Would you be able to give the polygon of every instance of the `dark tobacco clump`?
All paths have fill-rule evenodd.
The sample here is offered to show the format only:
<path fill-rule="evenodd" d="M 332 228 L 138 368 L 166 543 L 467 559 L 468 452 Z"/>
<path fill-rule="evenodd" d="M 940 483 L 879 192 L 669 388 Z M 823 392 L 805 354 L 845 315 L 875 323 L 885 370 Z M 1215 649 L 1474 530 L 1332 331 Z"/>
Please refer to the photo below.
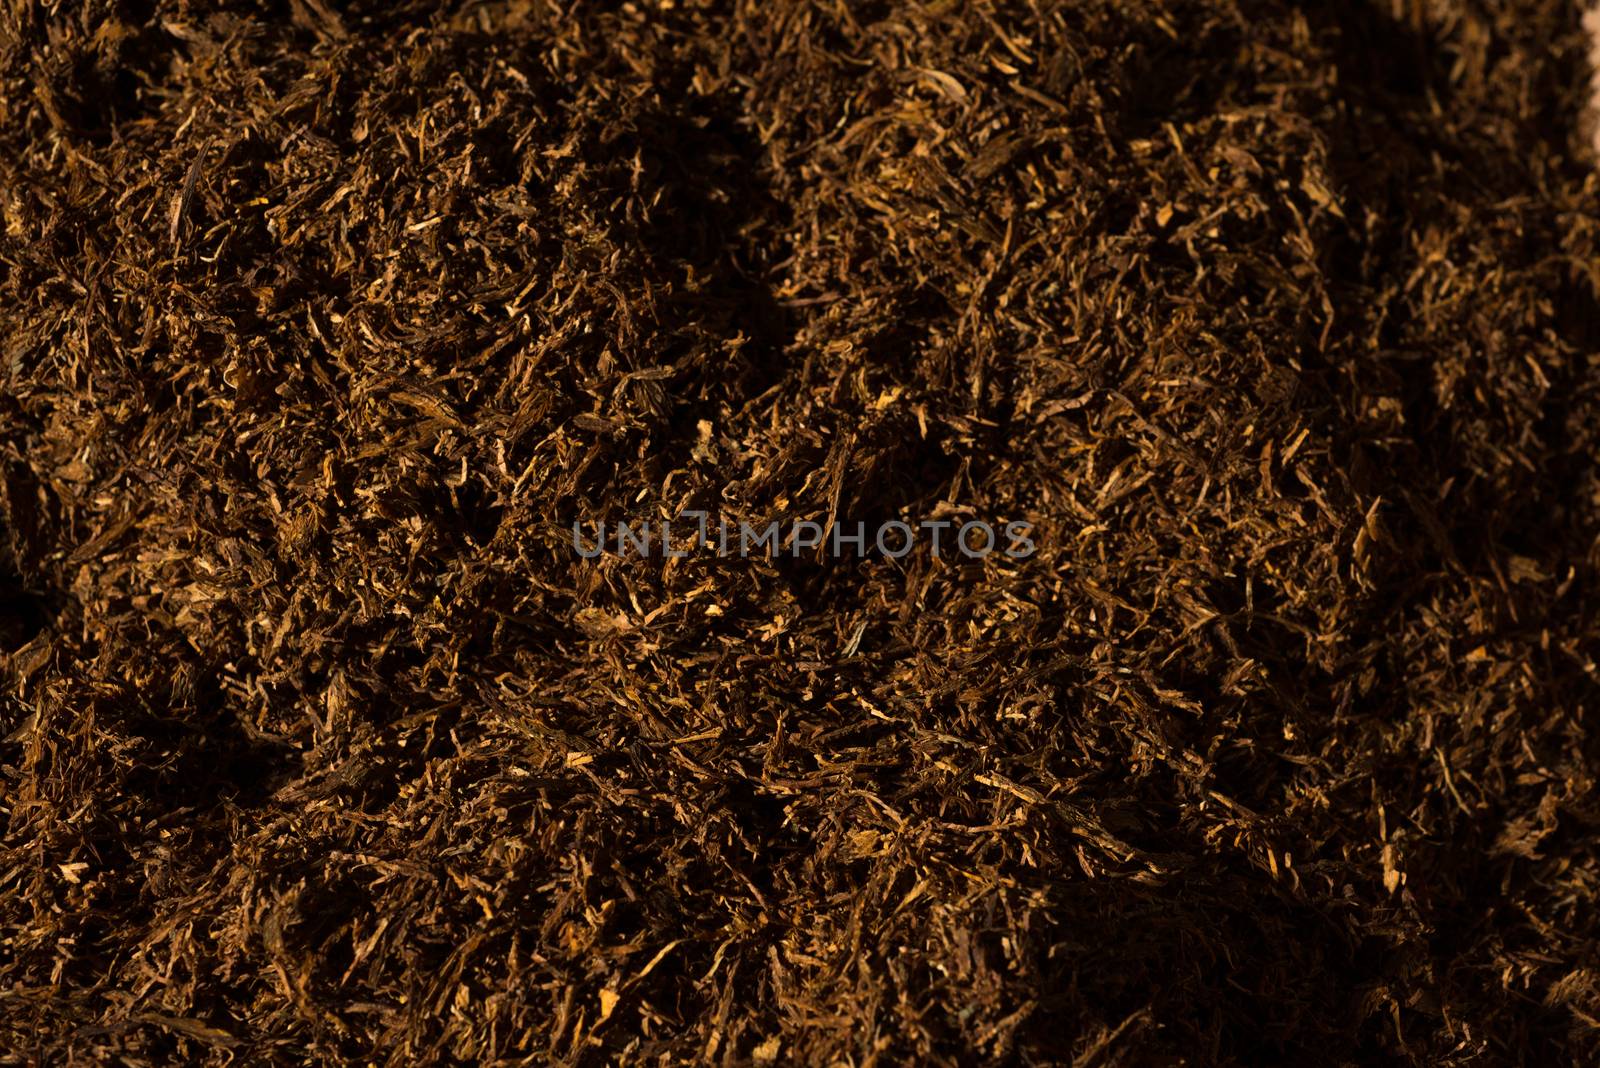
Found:
<path fill-rule="evenodd" d="M 0 1043 L 18 1063 L 1589 1064 L 1598 1056 L 1596 686 L 1600 415 L 1597 182 L 1576 122 L 1587 82 L 1577 8 L 1566 0 L 1313 4 L 1285 0 L 839 4 L 792 0 L 601 3 L 96 1 L 9 5 L 0 25 Z M 571 524 L 660 523 L 694 510 L 743 524 L 1028 521 L 1038 552 L 1027 557 L 577 555 Z"/>

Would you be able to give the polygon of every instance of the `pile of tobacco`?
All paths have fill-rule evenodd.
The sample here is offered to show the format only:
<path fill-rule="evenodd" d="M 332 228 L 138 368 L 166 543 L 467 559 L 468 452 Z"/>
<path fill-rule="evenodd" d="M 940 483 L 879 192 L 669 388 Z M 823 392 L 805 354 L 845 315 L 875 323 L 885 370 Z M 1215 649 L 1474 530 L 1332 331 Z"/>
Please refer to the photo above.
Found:
<path fill-rule="evenodd" d="M 8 0 L 0 14 L 0 1062 L 20 1064 L 909 1065 L 1569 1065 L 1600 1053 L 1600 629 L 1600 179 L 1582 122 L 1587 47 L 1573 0 L 695 0 Z"/>

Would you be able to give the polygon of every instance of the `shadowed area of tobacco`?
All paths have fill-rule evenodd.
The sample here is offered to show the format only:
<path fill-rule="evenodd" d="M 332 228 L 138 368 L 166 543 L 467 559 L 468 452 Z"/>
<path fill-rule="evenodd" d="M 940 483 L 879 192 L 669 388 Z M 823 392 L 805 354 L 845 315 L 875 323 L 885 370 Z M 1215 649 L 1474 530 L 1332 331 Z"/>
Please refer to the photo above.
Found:
<path fill-rule="evenodd" d="M 1575 121 L 1587 80 L 1576 6 L 1563 0 L 1304 3 L 1270 0 L 978 0 L 930 3 L 662 0 L 587 4 L 182 0 L 14 1 L 0 15 L 0 1059 L 7 1063 L 1056 1065 L 1592 1063 L 1600 1053 L 1596 761 L 1600 475 L 1600 188 Z M 578 556 L 571 524 L 659 521 L 694 509 L 743 522 L 1029 521 L 1036 555 Z"/>

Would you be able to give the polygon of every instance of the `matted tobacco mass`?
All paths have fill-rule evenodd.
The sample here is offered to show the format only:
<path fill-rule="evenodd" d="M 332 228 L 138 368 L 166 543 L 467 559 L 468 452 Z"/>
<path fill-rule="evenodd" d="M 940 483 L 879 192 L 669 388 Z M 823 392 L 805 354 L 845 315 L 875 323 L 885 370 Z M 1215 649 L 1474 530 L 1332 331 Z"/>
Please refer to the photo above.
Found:
<path fill-rule="evenodd" d="M 0 1061 L 19 1064 L 1560 1065 L 1600 1059 L 1600 719 L 1600 183 L 1580 119 L 1590 86 L 1581 7 L 1569 1 L 1014 0 L 468 3 L 200 0 L 12 1 L 0 20 Z M 739 529 L 1026 522 L 1032 555 L 848 552 L 575 553 L 572 530 L 663 524 L 694 511 Z"/>

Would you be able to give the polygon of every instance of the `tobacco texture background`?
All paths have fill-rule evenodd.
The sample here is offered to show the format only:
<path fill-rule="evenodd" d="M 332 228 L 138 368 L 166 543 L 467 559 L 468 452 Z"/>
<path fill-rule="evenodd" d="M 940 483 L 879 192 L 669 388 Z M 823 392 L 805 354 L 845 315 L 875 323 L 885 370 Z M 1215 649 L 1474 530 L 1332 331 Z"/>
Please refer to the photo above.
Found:
<path fill-rule="evenodd" d="M 1600 1057 L 1595 748 L 1600 409 L 1599 184 L 1578 117 L 1589 86 L 1579 8 L 1566 0 L 1298 3 L 1281 0 L 734 0 L 571 4 L 190 0 L 7 1 L 0 28 L 0 1051 L 13 1064 L 1574 1064 Z M 659 520 L 690 508 L 745 521 L 1028 520 L 1039 550 L 1032 558 L 578 558 L 571 523 Z"/>

